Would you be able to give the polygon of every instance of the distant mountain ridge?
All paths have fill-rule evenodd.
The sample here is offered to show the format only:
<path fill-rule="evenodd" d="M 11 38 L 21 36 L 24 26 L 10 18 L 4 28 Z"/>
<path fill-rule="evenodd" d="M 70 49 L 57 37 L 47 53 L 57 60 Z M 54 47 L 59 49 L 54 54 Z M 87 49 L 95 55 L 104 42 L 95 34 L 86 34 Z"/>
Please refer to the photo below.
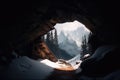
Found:
<path fill-rule="evenodd" d="M 72 56 L 74 56 L 80 53 L 80 52 L 82 41 L 83 36 L 86 35 L 87 38 L 90 32 L 86 27 L 82 25 L 81 27 L 81 25 L 77 25 L 77 27 L 78 28 L 73 28 L 73 30 L 72 28 L 71 26 L 69 27 L 70 26 L 64 26 L 63 23 L 61 27 L 59 23 L 59 25 L 54 27 L 57 29 L 58 37 L 58 41 L 59 47 L 67 52 Z M 71 28 L 71 29 L 67 29 L 69 30 L 66 29 L 68 28 Z M 76 27 L 76 24 L 75 26 L 72 27 L 75 27 Z M 67 27 L 67 28 L 64 28 L 66 27 Z"/>

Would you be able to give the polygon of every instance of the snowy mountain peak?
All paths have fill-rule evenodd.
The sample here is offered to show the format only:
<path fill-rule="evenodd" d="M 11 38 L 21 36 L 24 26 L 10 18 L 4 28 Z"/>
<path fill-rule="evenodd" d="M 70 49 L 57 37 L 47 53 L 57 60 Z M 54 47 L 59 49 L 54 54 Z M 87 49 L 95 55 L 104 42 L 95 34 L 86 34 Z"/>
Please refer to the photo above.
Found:
<path fill-rule="evenodd" d="M 61 24 L 57 24 L 54 26 L 57 30 L 58 39 L 58 43 L 61 49 L 63 49 L 69 53 L 73 55 L 75 55 L 79 53 L 80 51 L 82 40 L 82 39 L 85 34 L 87 38 L 90 32 L 84 25 L 77 21 L 72 21 L 74 22 L 68 22 Z"/>
<path fill-rule="evenodd" d="M 75 30 L 71 31 L 67 31 L 61 30 L 59 34 L 58 35 L 58 42 L 59 44 L 65 41 L 66 40 L 68 40 L 75 41 L 78 47 L 80 47 L 82 40 L 82 39 L 85 34 L 87 38 L 88 36 L 90 32 L 91 31 L 87 31 L 84 27 L 79 27 Z M 59 33 L 59 30 L 58 31 Z"/>
<path fill-rule="evenodd" d="M 58 36 L 58 42 L 59 44 L 65 41 L 66 41 L 67 37 L 65 35 L 63 31 L 62 30 Z"/>

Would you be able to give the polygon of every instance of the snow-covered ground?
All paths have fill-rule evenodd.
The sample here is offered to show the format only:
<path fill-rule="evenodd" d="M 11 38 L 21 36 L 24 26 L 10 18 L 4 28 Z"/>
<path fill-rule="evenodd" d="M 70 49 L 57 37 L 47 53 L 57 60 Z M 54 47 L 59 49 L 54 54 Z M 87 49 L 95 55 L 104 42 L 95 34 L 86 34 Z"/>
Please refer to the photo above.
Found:
<path fill-rule="evenodd" d="M 77 55 L 77 56 L 70 60 L 66 61 L 68 63 L 72 65 L 73 66 L 71 66 L 67 64 L 62 64 L 58 62 L 53 62 L 47 59 L 37 61 L 32 59 L 29 59 L 31 58 L 25 56 L 14 59 L 10 64 L 3 77 L 3 79 L 16 79 L 27 80 L 25 79 L 31 80 L 36 79 L 43 80 L 47 77 L 52 74 L 52 71 L 53 73 L 55 69 L 63 70 L 67 71 L 65 70 L 75 70 L 80 66 L 81 61 L 78 60 L 79 55 Z M 75 64 L 77 63 L 75 62 L 80 62 L 80 63 Z M 68 68 L 70 69 L 67 69 Z"/>
<path fill-rule="evenodd" d="M 53 62 L 47 59 L 41 61 L 41 63 L 43 63 L 53 68 L 58 69 L 63 68 L 67 68 L 71 66 L 73 68 L 70 70 L 74 70 L 78 69 L 82 61 L 80 59 L 80 54 L 77 55 L 73 58 L 69 60 L 65 61 L 67 63 L 62 63 L 62 64 L 58 62 Z"/>
<path fill-rule="evenodd" d="M 47 59 L 41 60 L 37 60 L 39 61 L 31 59 L 30 58 L 25 56 L 14 59 L 11 63 L 6 71 L 4 77 L 3 75 L 3 80 L 7 80 L 5 79 L 10 80 L 45 80 L 46 78 L 48 79 L 46 80 L 50 80 L 51 78 L 50 79 L 47 78 L 50 77 L 51 77 L 51 74 L 53 79 L 53 77 L 55 74 L 56 76 L 54 80 L 60 80 L 63 78 L 68 79 L 66 78 L 71 78 L 71 76 L 70 75 L 73 75 L 70 73 L 71 74 L 68 76 L 69 73 L 66 74 L 65 72 L 61 73 L 61 71 L 59 72 L 59 70 L 61 70 L 67 71 L 67 68 L 70 68 L 70 65 L 71 65 L 73 71 L 74 70 L 75 70 L 75 74 L 81 71 L 81 69 L 79 67 L 82 61 L 80 60 L 80 56 L 79 54 L 77 55 L 71 59 L 66 61 L 64 59 L 63 62 L 63 63 L 59 61 L 57 62 L 53 62 Z M 109 75 L 105 77 L 96 78 L 84 76 L 78 77 L 78 80 L 94 80 L 92 79 L 101 80 L 108 80 L 112 78 L 112 76 L 115 77 L 117 78 L 115 79 L 118 80 L 120 79 L 119 76 L 120 71 L 118 72 L 116 72 Z M 57 71 L 54 70 L 58 69 L 60 69 Z M 118 76 L 116 77 L 116 73 Z M 64 62 L 64 60 L 65 61 L 65 65 Z M 67 77 L 62 77 L 65 76 Z M 57 79 L 60 78 L 61 78 L 61 79 Z M 69 66 L 68 64 L 69 64 L 70 64 Z M 71 80 L 73 79 L 69 79 Z"/>
<path fill-rule="evenodd" d="M 66 71 L 73 71 L 74 69 L 70 64 L 64 63 L 60 63 L 59 61 L 57 62 L 53 62 L 47 59 L 43 60 L 41 62 L 55 69 Z"/>
<path fill-rule="evenodd" d="M 46 77 L 50 75 L 50 74 L 53 70 L 53 68 L 46 65 L 42 63 L 40 63 L 40 62 L 29 58 L 25 56 L 24 57 L 18 58 L 13 60 L 11 64 L 9 66 L 5 74 L 4 78 L 7 79 L 5 78 L 10 79 L 14 79 L 18 80 L 16 79 L 24 80 L 28 79 L 29 80 L 37 79 L 42 80 L 46 78 Z"/>

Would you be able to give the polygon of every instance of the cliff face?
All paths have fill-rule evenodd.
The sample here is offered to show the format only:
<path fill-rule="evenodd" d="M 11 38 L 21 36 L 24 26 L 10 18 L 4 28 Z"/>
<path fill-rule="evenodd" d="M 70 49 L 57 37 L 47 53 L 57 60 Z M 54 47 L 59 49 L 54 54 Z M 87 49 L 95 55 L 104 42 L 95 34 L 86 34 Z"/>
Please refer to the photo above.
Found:
<path fill-rule="evenodd" d="M 34 44 L 33 49 L 32 55 L 33 54 L 32 56 L 35 56 L 42 59 L 48 59 L 54 62 L 58 61 L 57 60 L 56 56 L 53 54 L 51 50 L 47 47 L 46 43 L 42 41 L 43 42 L 40 42 L 36 44 Z"/>

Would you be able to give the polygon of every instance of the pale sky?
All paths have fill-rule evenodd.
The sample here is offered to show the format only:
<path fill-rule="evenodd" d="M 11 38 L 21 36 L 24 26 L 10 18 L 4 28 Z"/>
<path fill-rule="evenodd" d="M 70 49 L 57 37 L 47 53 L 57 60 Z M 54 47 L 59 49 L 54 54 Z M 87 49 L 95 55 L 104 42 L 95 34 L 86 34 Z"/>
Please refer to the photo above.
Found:
<path fill-rule="evenodd" d="M 85 25 L 75 20 L 76 21 L 63 23 L 61 24 L 62 23 L 58 23 L 54 26 L 57 30 L 58 36 L 59 34 L 62 30 L 67 31 L 71 31 L 75 30 L 79 27 L 85 27 Z"/>

